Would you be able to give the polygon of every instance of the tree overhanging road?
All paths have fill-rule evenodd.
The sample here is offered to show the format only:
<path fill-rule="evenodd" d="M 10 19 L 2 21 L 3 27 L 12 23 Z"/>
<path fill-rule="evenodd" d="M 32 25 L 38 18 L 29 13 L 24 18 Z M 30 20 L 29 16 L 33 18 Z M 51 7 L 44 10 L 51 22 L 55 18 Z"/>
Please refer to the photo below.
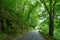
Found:
<path fill-rule="evenodd" d="M 41 35 L 38 31 L 35 30 L 35 31 L 30 32 L 21 37 L 16 39 L 17 40 L 47 40 L 42 36 Z"/>

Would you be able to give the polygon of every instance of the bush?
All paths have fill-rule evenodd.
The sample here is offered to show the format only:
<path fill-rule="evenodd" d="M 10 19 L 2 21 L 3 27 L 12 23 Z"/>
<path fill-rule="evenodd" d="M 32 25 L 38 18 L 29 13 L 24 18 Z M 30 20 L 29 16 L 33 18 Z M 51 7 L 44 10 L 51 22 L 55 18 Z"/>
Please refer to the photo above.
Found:
<path fill-rule="evenodd" d="M 6 40 L 4 39 L 8 36 L 4 33 L 0 33 L 0 40 Z"/>

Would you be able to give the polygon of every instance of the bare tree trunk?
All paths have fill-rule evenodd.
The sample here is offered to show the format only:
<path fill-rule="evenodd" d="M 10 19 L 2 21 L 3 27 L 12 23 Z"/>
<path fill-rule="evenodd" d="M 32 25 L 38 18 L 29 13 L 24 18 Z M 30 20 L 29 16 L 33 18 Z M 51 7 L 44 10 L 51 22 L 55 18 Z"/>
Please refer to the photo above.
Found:
<path fill-rule="evenodd" d="M 54 26 L 54 22 L 53 15 L 50 14 L 49 17 L 49 35 L 52 36 L 53 36 Z"/>
<path fill-rule="evenodd" d="M 54 26 L 54 20 L 53 9 L 52 4 L 52 0 L 50 0 L 50 7 L 49 18 L 49 35 L 52 36 L 53 36 Z"/>

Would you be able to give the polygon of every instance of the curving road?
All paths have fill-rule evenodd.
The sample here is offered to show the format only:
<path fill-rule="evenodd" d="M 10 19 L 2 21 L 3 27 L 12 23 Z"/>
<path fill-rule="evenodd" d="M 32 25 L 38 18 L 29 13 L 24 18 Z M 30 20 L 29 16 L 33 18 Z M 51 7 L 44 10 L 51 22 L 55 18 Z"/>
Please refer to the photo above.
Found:
<path fill-rule="evenodd" d="M 31 32 L 30 32 L 21 37 L 16 39 L 17 40 L 47 40 L 43 37 L 42 37 L 40 33 L 36 30 Z"/>

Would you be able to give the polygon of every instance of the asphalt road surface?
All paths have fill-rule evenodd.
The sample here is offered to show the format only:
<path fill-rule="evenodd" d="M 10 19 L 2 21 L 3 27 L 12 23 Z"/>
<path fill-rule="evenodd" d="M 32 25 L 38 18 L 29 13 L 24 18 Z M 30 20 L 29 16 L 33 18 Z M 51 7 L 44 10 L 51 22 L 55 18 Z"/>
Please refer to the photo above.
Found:
<path fill-rule="evenodd" d="M 37 30 L 34 31 L 30 32 L 26 34 L 21 37 L 20 37 L 15 40 L 47 40 L 42 36 L 41 35 Z"/>

